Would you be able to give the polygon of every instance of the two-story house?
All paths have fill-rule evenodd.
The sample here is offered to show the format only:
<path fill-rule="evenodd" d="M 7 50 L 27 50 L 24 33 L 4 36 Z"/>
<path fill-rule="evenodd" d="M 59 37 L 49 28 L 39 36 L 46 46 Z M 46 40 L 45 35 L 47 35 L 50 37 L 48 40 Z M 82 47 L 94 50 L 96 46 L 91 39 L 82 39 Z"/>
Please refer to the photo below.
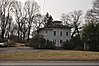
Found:
<path fill-rule="evenodd" d="M 61 47 L 63 42 L 65 42 L 71 39 L 71 27 L 69 27 L 66 25 L 62 25 L 62 22 L 60 21 L 54 21 L 53 24 L 43 28 L 41 28 L 38 30 L 38 34 L 44 36 L 45 39 L 48 40 L 55 42 L 55 46 L 57 47 Z"/>

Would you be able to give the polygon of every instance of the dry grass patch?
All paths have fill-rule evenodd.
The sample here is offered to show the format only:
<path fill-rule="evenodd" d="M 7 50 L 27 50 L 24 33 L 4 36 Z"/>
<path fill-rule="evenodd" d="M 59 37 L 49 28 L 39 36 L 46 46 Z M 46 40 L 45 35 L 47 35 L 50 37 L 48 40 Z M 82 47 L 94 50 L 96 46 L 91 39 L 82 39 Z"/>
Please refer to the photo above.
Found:
<path fill-rule="evenodd" d="M 35 53 L 29 52 L 18 53 L 14 53 L 10 54 L 8 53 L 2 54 L 4 53 L 0 54 L 0 60 L 19 60 L 17 61 L 26 60 L 87 60 L 85 61 L 90 60 L 99 60 L 99 52 L 94 52 L 80 51 L 66 51 L 56 50 L 58 51 L 54 50 L 50 50 L 50 51 L 34 52 Z"/>

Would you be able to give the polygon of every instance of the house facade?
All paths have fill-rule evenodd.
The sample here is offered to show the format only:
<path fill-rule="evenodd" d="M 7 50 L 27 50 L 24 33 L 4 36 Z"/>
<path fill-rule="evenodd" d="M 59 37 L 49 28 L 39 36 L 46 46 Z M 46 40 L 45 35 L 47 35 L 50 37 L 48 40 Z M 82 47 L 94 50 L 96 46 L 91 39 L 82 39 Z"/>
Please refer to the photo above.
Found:
<path fill-rule="evenodd" d="M 62 25 L 61 23 L 63 22 L 59 21 L 54 21 L 53 24 L 43 28 L 41 28 L 38 30 L 38 34 L 43 36 L 46 40 L 49 40 L 54 42 L 56 47 L 61 47 L 63 42 L 65 42 L 71 39 L 71 27 L 65 26 L 67 25 Z"/>

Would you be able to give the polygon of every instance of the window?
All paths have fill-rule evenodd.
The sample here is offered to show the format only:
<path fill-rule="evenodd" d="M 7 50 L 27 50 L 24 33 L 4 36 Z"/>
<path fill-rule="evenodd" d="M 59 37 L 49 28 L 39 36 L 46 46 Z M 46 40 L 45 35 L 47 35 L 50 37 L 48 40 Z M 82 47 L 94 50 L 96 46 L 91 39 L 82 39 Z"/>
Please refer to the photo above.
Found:
<path fill-rule="evenodd" d="M 62 30 L 60 33 L 60 36 L 62 36 Z"/>
<path fill-rule="evenodd" d="M 45 33 L 47 34 L 48 31 L 46 29 Z"/>
<path fill-rule="evenodd" d="M 54 36 L 56 36 L 56 31 L 54 31 Z"/>
<path fill-rule="evenodd" d="M 66 32 L 66 36 L 68 36 L 68 32 Z"/>
<path fill-rule="evenodd" d="M 52 40 L 54 41 L 52 42 L 56 44 L 56 40 Z"/>
<path fill-rule="evenodd" d="M 68 42 L 68 40 L 65 41 Z"/>
<path fill-rule="evenodd" d="M 61 41 L 60 39 L 60 43 L 63 43 L 62 39 Z"/>

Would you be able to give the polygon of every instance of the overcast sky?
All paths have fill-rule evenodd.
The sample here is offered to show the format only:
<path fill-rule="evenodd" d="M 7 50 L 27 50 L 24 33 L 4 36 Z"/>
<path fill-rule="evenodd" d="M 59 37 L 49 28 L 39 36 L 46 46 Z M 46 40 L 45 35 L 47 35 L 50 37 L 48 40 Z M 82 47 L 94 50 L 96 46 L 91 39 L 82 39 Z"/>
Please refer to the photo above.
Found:
<path fill-rule="evenodd" d="M 36 0 L 40 6 L 41 8 L 41 12 L 42 14 L 46 14 L 47 12 L 52 15 L 52 16 L 54 19 L 55 20 L 60 20 L 60 15 L 61 17 L 62 13 L 68 13 L 75 10 L 83 10 L 85 12 L 91 8 L 92 8 L 92 1 L 94 0 L 45 0 L 45 5 L 43 8 L 44 2 L 44 0 Z M 22 1 L 23 3 L 27 0 L 19 0 Z"/>

